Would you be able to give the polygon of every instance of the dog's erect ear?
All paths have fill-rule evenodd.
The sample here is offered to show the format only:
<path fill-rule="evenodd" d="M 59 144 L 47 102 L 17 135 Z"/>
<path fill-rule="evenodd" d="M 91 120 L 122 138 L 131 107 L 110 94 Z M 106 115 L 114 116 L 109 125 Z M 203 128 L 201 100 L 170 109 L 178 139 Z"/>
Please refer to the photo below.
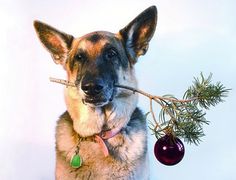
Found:
<path fill-rule="evenodd" d="M 67 54 L 71 46 L 73 40 L 73 36 L 67 34 L 59 31 L 56 29 L 46 24 L 39 21 L 34 21 L 34 26 L 39 38 L 42 43 L 51 54 L 53 59 L 56 64 L 59 64 L 64 65 L 65 63 Z"/>
<path fill-rule="evenodd" d="M 135 63 L 138 57 L 145 54 L 148 48 L 148 44 L 152 37 L 154 33 L 156 28 L 157 18 L 157 10 L 156 6 L 151 6 L 139 15 L 124 28 L 120 30 L 120 33 L 124 41 L 127 52 L 132 61 Z"/>

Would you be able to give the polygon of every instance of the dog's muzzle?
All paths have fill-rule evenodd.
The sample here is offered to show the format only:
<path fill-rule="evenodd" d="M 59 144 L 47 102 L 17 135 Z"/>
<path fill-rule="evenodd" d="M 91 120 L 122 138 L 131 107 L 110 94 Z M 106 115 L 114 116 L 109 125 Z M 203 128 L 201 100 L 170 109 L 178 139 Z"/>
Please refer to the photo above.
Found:
<path fill-rule="evenodd" d="M 104 80 L 97 78 L 91 79 L 87 78 L 83 78 L 81 84 L 81 89 L 83 93 L 83 97 L 82 99 L 84 104 L 94 107 L 100 107 L 105 105 L 112 101 L 114 93 L 114 88 L 112 83 L 108 84 L 109 83 L 104 82 Z"/>

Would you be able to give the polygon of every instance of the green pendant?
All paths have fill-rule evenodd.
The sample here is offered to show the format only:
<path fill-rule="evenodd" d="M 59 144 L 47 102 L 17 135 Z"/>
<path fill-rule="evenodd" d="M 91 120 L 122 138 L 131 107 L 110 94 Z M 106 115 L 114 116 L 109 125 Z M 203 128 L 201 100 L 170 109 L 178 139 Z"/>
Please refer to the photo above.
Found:
<path fill-rule="evenodd" d="M 78 155 L 80 154 L 76 154 L 72 156 L 70 163 L 71 167 L 76 168 L 77 168 L 81 167 L 82 163 L 82 158 Z"/>

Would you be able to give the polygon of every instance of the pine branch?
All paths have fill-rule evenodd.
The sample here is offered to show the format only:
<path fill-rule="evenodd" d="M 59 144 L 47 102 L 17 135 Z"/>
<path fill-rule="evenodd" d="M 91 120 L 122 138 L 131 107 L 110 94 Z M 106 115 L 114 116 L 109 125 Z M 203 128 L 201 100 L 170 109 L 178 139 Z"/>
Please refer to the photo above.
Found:
<path fill-rule="evenodd" d="M 226 97 L 230 89 L 226 89 L 220 82 L 218 82 L 215 84 L 211 84 L 212 74 L 209 75 L 207 79 L 205 79 L 202 73 L 200 74 L 201 78 L 195 78 L 194 85 L 193 85 L 190 87 L 188 89 L 185 94 L 185 98 L 188 99 L 192 99 L 190 98 L 196 97 L 196 103 L 203 108 L 208 109 L 211 107 L 209 106 L 214 106 L 221 102 L 223 102 L 223 98 Z"/>
<path fill-rule="evenodd" d="M 126 86 L 122 85 L 114 85 L 118 88 L 123 88 L 143 95 L 149 98 L 150 102 L 150 115 L 151 113 L 154 122 L 150 121 L 149 123 L 149 127 L 157 139 L 161 137 L 165 134 L 171 134 L 178 137 L 182 138 L 188 143 L 193 143 L 197 145 L 201 141 L 201 137 L 204 136 L 203 125 L 210 123 L 205 118 L 206 112 L 205 114 L 204 109 L 207 110 L 212 106 L 214 106 L 221 102 L 223 102 L 225 97 L 227 97 L 230 90 L 225 88 L 220 82 L 213 84 L 212 81 L 212 73 L 206 79 L 201 72 L 200 78 L 194 78 L 193 85 L 188 88 L 184 94 L 183 99 L 178 99 L 171 95 L 158 96 L 152 95 L 141 90 Z M 68 86 L 72 86 L 76 87 L 74 83 L 63 80 L 52 78 L 50 78 L 50 81 L 55 82 Z M 153 101 L 158 104 L 161 108 L 158 118 L 156 118 L 155 113 L 153 109 Z M 144 116 L 147 116 L 149 113 L 148 113 Z"/>

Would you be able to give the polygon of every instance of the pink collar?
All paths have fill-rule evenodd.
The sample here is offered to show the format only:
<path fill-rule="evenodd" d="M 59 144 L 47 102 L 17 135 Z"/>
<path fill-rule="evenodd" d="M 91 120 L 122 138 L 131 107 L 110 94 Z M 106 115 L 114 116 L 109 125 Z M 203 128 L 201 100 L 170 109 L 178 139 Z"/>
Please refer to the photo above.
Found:
<path fill-rule="evenodd" d="M 115 128 L 107 131 L 103 131 L 99 134 L 101 135 L 95 135 L 95 140 L 100 146 L 103 152 L 105 157 L 106 157 L 110 154 L 109 153 L 108 149 L 104 141 L 105 140 L 109 139 L 115 136 L 119 133 L 121 129 L 119 128 Z"/>

